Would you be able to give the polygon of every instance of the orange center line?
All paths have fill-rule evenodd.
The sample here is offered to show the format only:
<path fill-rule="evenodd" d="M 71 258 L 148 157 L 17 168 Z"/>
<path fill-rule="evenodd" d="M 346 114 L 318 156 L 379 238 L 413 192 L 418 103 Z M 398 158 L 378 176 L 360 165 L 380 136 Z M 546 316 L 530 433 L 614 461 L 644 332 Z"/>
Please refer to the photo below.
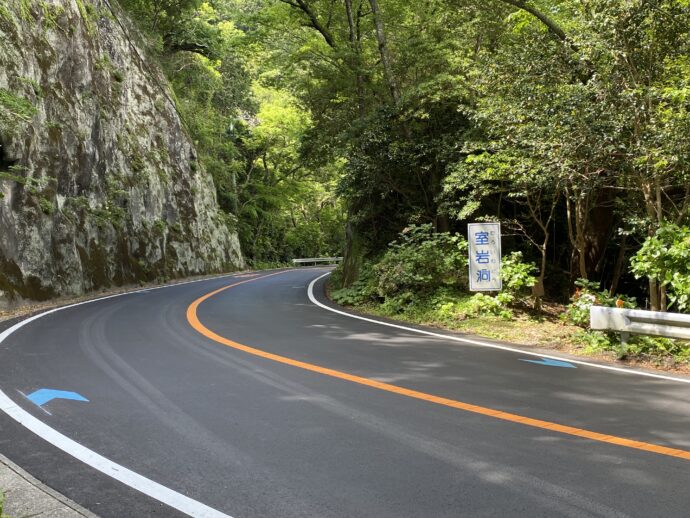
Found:
<path fill-rule="evenodd" d="M 226 286 L 211 292 L 195 300 L 187 309 L 186 316 L 189 324 L 198 332 L 213 341 L 261 358 L 376 389 L 452 408 L 536 428 L 615 445 L 682 459 L 690 460 L 690 451 L 666 447 L 658 445 L 600 433 L 547 421 L 540 420 L 442 397 L 354 375 L 313 364 L 304 362 L 244 345 L 217 334 L 202 324 L 197 315 L 198 307 L 205 301 L 222 292 L 243 284 L 282 274 L 288 272 L 282 271 L 255 278 L 249 279 Z"/>

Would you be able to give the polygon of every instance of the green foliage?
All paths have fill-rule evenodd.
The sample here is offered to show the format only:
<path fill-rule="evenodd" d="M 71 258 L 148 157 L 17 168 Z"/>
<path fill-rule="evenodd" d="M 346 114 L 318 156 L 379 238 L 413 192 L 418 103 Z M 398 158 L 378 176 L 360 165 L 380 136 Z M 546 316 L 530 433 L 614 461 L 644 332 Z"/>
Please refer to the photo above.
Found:
<path fill-rule="evenodd" d="M 690 345 L 686 342 L 661 337 L 641 336 L 631 336 L 624 350 L 621 349 L 620 335 L 613 333 L 607 333 L 599 331 L 582 330 L 575 336 L 575 340 L 585 348 L 585 353 L 612 352 L 629 357 L 640 358 L 652 358 L 660 362 L 666 359 L 681 363 L 690 363 Z"/>
<path fill-rule="evenodd" d="M 343 151 L 347 160 L 347 173 L 340 181 L 339 191 L 347 201 L 353 214 L 352 221 L 358 231 L 367 234 L 374 249 L 381 250 L 409 222 L 438 224 L 446 219 L 438 203 L 442 188 L 442 181 L 450 164 L 459 159 L 461 148 L 458 143 L 466 139 L 470 124 L 463 110 L 464 99 L 460 96 L 432 100 L 420 95 L 409 100 L 404 107 L 381 107 L 361 122 L 362 126 L 346 137 L 349 147 Z M 377 233 L 368 232 L 372 228 L 377 228 Z"/>
<path fill-rule="evenodd" d="M 501 267 L 501 274 L 503 290 L 498 296 L 503 300 L 505 304 L 512 304 L 516 302 L 525 302 L 526 298 L 531 294 L 531 288 L 535 285 L 536 279 L 534 274 L 537 270 L 535 263 L 527 263 L 523 261 L 523 253 L 519 252 L 512 252 L 508 255 L 502 258 Z"/>
<path fill-rule="evenodd" d="M 11 13 L 8 9 L 8 8 L 1 4 L 0 5 L 0 20 L 5 20 L 9 22 L 13 22 L 13 17 Z"/>
<path fill-rule="evenodd" d="M 42 97 L 43 93 L 42 89 L 36 81 L 31 78 L 27 77 L 18 77 L 19 82 L 29 86 L 36 97 Z"/>
<path fill-rule="evenodd" d="M 690 311 L 690 228 L 673 224 L 665 224 L 656 231 L 655 235 L 647 238 L 640 249 L 631 260 L 631 268 L 636 278 L 646 277 L 657 281 L 669 290 L 670 307 L 682 312 Z"/>
<path fill-rule="evenodd" d="M 40 197 L 38 201 L 39 205 L 39 207 L 43 213 L 47 215 L 51 215 L 54 211 L 55 207 L 53 203 L 50 199 L 44 197 Z"/>
<path fill-rule="evenodd" d="M 532 263 L 524 263 L 522 252 L 512 252 L 502 259 L 501 275 L 503 282 L 503 290 L 495 296 L 479 293 L 472 296 L 466 306 L 466 314 L 477 316 L 497 316 L 507 320 L 512 319 L 514 315 L 510 307 L 520 303 L 524 304 L 530 293 L 530 289 L 536 281 L 533 274 L 537 267 Z"/>
<path fill-rule="evenodd" d="M 629 356 L 650 357 L 659 358 L 670 357 L 677 361 L 685 363 L 690 362 L 690 345 L 686 342 L 662 337 L 640 336 L 634 336 L 629 342 L 627 346 L 627 352 Z"/>
<path fill-rule="evenodd" d="M 88 198 L 84 196 L 77 196 L 73 197 L 66 198 L 66 206 L 77 211 L 86 211 L 90 210 L 90 203 Z"/>
<path fill-rule="evenodd" d="M 75 0 L 81 17 L 85 27 L 88 33 L 92 35 L 95 34 L 96 27 L 93 21 L 94 8 L 92 4 L 88 3 L 84 4 L 84 0 Z"/>
<path fill-rule="evenodd" d="M 8 515 L 4 513 L 5 497 L 4 492 L 0 491 L 0 518 L 9 518 L 9 516 Z"/>
<path fill-rule="evenodd" d="M 507 298 L 507 297 L 499 295 L 495 297 L 481 293 L 477 293 L 470 299 L 469 307 L 471 314 L 478 316 L 494 315 L 506 319 L 511 319 L 513 315 L 512 311 L 506 306 L 512 302 L 512 297 Z"/>
<path fill-rule="evenodd" d="M 31 0 L 19 0 L 19 13 L 22 20 L 27 21 L 32 21 L 31 4 Z"/>
<path fill-rule="evenodd" d="M 0 180 L 5 180 L 12 181 L 21 185 L 26 185 L 27 179 L 21 174 L 27 171 L 25 167 L 18 165 L 10 165 L 7 171 L 0 171 Z"/>
<path fill-rule="evenodd" d="M 255 261 L 253 268 L 256 270 L 267 270 L 272 269 L 287 268 L 293 266 L 291 263 L 274 261 L 273 262 L 269 261 Z"/>
<path fill-rule="evenodd" d="M 368 263 L 363 266 L 359 277 L 351 286 L 343 288 L 337 289 L 331 292 L 331 298 L 339 304 L 350 306 L 358 306 L 378 300 L 377 281 L 372 264 Z M 336 287 L 340 285 L 342 266 L 341 264 L 333 273 L 330 280 L 332 286 Z"/>
<path fill-rule="evenodd" d="M 47 2 L 43 0 L 39 1 L 39 6 L 42 12 L 43 16 L 43 22 L 45 27 L 49 29 L 55 29 L 59 28 L 58 19 L 64 15 L 65 11 L 64 7 L 59 5 L 54 5 Z"/>
<path fill-rule="evenodd" d="M 16 95 L 4 88 L 0 88 L 0 134 L 11 134 L 18 128 L 20 124 L 30 121 L 33 116 L 37 113 L 37 109 L 30 101 L 23 97 Z"/>
<path fill-rule="evenodd" d="M 124 74 L 121 70 L 115 69 L 112 72 L 112 76 L 114 80 L 120 83 L 124 81 Z"/>
<path fill-rule="evenodd" d="M 102 229 L 112 227 L 116 229 L 121 229 L 124 227 L 126 216 L 126 211 L 122 208 L 109 203 L 104 206 L 89 210 L 90 213 L 97 227 Z"/>
<path fill-rule="evenodd" d="M 151 37 L 163 39 L 166 34 L 179 32 L 179 27 L 195 17 L 195 9 L 201 5 L 201 0 L 161 0 L 157 1 L 147 0 L 120 0 L 120 4 L 131 13 L 140 25 Z"/>
<path fill-rule="evenodd" d="M 578 343 L 584 347 L 585 352 L 589 354 L 607 351 L 613 351 L 618 352 L 620 349 L 620 339 L 616 334 L 590 330 L 580 330 L 574 337 L 576 343 Z"/>
<path fill-rule="evenodd" d="M 575 325 L 586 328 L 589 326 L 590 316 L 590 308 L 594 305 L 608 307 L 620 307 L 633 310 L 636 306 L 636 301 L 634 297 L 630 297 L 623 295 L 611 295 L 609 291 L 605 290 L 601 290 L 599 283 L 583 279 L 579 279 L 574 283 L 577 287 L 576 291 L 571 299 L 571 303 L 567 306 L 566 311 L 563 315 L 564 320 Z"/>
<path fill-rule="evenodd" d="M 465 298 L 461 294 L 449 292 L 441 288 L 429 298 L 429 304 L 433 309 L 439 320 L 443 322 L 449 322 L 464 319 L 471 310 L 469 306 L 472 302 L 467 303 Z"/>
<path fill-rule="evenodd" d="M 244 19 L 242 3 L 220 0 L 205 2 L 194 0 L 152 2 L 148 0 L 123 0 L 122 5 L 133 14 L 147 35 L 152 48 L 159 54 L 173 87 L 177 107 L 199 151 L 199 166 L 195 160 L 189 164 L 194 172 L 208 173 L 213 177 L 221 207 L 231 228 L 238 231 L 244 254 L 250 265 L 284 263 L 295 257 L 342 254 L 344 235 L 344 213 L 342 204 L 335 199 L 333 176 L 340 166 L 328 163 L 323 168 L 306 163 L 302 155 L 302 139 L 311 127 L 311 115 L 285 85 L 277 86 L 261 79 L 268 66 L 261 49 L 248 42 L 248 20 Z M 113 79 L 120 82 L 125 78 L 112 72 Z"/>
<path fill-rule="evenodd" d="M 403 291 L 405 292 L 400 292 L 386 298 L 380 306 L 380 309 L 386 314 L 395 316 L 394 315 L 413 312 L 420 299 L 418 295 L 410 291 Z"/>
<path fill-rule="evenodd" d="M 153 228 L 154 233 L 162 236 L 165 232 L 167 229 L 167 224 L 165 220 L 161 219 L 157 219 L 153 224 L 152 228 Z"/>
<path fill-rule="evenodd" d="M 99 71 L 103 71 L 108 73 L 112 79 L 118 83 L 122 83 L 125 77 L 124 72 L 116 68 L 112 63 L 107 55 L 104 55 L 95 62 L 94 68 Z"/>
<path fill-rule="evenodd" d="M 379 40 L 372 13 L 365 7 L 346 13 L 347 3 L 318 0 L 303 2 L 236 0 L 121 0 L 140 23 L 173 84 L 177 105 L 200 153 L 197 173 L 212 175 L 223 211 L 237 215 L 237 230 L 249 262 L 284 261 L 298 255 L 342 254 L 346 212 L 352 256 L 347 264 L 373 263 L 369 279 L 341 295 L 350 300 L 379 300 L 392 311 L 417 309 L 444 287 L 464 285 L 464 258 L 434 251 L 447 237 L 421 239 L 413 246 L 400 237 L 393 248 L 387 245 L 410 225 L 429 225 L 441 236 L 453 236 L 469 220 L 500 220 L 506 229 L 504 246 L 538 259 L 538 270 L 512 255 L 506 258 L 503 293 L 490 302 L 477 296 L 476 306 L 507 310 L 527 301 L 529 289 L 565 300 L 572 278 L 593 278 L 623 287 L 632 295 L 655 298 L 622 267 L 646 237 L 669 220 L 688 225 L 690 153 L 690 41 L 687 37 L 690 15 L 686 0 L 645 2 L 617 0 L 471 3 L 379 1 L 388 48 Z M 568 311 L 568 319 L 585 326 L 592 301 L 613 305 L 618 299 L 594 286 L 580 287 Z M 657 279 L 668 289 L 674 309 L 685 308 L 690 285 L 680 259 Z M 641 265 L 634 270 L 639 277 L 661 274 Z M 541 10 L 554 23 L 548 28 L 533 14 Z M 461 314 L 458 306 L 446 306 L 445 312 Z"/>
<path fill-rule="evenodd" d="M 377 290 L 380 297 L 387 298 L 405 293 L 413 292 L 417 294 L 431 292 L 444 285 L 462 286 L 467 284 L 467 243 L 461 236 L 444 233 L 434 233 L 431 224 L 412 225 L 402 231 L 397 241 L 391 243 L 388 250 L 374 268 L 377 278 Z"/>
<path fill-rule="evenodd" d="M 359 279 L 350 286 L 333 291 L 332 298 L 338 303 L 357 306 L 371 304 L 380 304 L 379 309 L 389 315 L 420 312 L 431 315 L 442 321 L 465 318 L 469 316 L 497 316 L 507 320 L 513 317 L 511 306 L 524 300 L 536 280 L 532 274 L 536 267 L 532 264 L 523 262 L 521 253 L 515 251 L 504 258 L 502 271 L 504 290 L 495 297 L 479 293 L 471 297 L 467 296 L 467 244 L 464 238 L 446 233 L 437 233 L 428 225 L 411 225 L 402 232 L 397 240 L 391 243 L 385 254 L 376 263 L 365 263 L 361 270 Z M 342 277 L 342 265 L 335 272 L 332 282 L 336 287 Z"/>

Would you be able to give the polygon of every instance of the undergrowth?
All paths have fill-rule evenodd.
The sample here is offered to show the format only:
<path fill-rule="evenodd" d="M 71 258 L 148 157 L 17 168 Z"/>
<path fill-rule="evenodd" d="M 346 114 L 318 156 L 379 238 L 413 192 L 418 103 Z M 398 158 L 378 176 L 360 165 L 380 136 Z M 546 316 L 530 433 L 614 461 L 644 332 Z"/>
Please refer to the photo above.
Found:
<path fill-rule="evenodd" d="M 415 323 L 434 325 L 513 342 L 538 345 L 551 345 L 590 354 L 611 354 L 623 358 L 650 361 L 660 364 L 690 364 L 690 345 L 684 341 L 646 336 L 633 336 L 623 349 L 619 334 L 589 330 L 589 310 L 593 304 L 611 307 L 636 308 L 636 299 L 603 291 L 597 283 L 580 279 L 576 283 L 576 290 L 569 305 L 561 308 L 559 316 L 536 309 L 530 290 L 535 282 L 535 265 L 524 261 L 521 252 L 507 253 L 502 262 L 503 291 L 497 294 L 469 293 L 467 279 L 466 243 L 462 237 L 445 234 L 434 234 L 429 226 L 414 226 L 405 230 L 382 257 L 363 265 L 358 279 L 348 287 L 340 287 L 341 265 L 331 277 L 331 298 L 336 302 L 365 312 Z"/>

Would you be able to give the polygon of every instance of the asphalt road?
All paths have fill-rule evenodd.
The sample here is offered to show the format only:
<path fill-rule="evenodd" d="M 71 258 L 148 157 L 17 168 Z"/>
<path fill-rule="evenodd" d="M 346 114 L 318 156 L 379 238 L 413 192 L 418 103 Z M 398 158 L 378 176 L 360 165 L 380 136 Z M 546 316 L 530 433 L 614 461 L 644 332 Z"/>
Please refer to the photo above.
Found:
<path fill-rule="evenodd" d="M 368 517 L 589 516 L 690 517 L 690 453 L 690 394 L 690 384 L 604 370 L 582 365 L 567 369 L 528 362 L 535 356 L 460 343 L 350 318 L 314 305 L 307 295 L 308 284 L 326 270 L 306 269 L 272 275 L 236 276 L 140 292 L 61 310 L 27 324 L 0 343 L 0 389 L 21 409 L 82 446 L 174 492 L 234 518 L 267 517 Z M 178 516 L 181 512 L 99 472 L 33 434 L 0 411 L 0 452 L 58 491 L 103 517 Z M 43 387 L 76 392 L 90 401 L 54 400 L 39 407 L 24 397 Z M 313 293 L 323 301 L 323 281 L 318 282 Z M 238 285 L 201 300 L 206 295 L 238 281 Z M 646 444 L 648 451 L 638 449 L 624 438 Z M 566 432 L 575 429 L 586 432 L 581 437 Z"/>

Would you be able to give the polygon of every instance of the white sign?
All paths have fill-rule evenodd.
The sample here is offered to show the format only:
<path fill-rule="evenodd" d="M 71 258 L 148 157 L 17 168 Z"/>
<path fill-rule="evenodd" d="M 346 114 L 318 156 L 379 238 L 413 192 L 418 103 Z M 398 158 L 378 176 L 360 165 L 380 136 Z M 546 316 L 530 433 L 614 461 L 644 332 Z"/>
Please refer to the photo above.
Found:
<path fill-rule="evenodd" d="M 503 288 L 500 274 L 501 266 L 501 236 L 500 223 L 472 223 L 468 225 L 469 271 L 470 291 L 499 291 Z"/>

